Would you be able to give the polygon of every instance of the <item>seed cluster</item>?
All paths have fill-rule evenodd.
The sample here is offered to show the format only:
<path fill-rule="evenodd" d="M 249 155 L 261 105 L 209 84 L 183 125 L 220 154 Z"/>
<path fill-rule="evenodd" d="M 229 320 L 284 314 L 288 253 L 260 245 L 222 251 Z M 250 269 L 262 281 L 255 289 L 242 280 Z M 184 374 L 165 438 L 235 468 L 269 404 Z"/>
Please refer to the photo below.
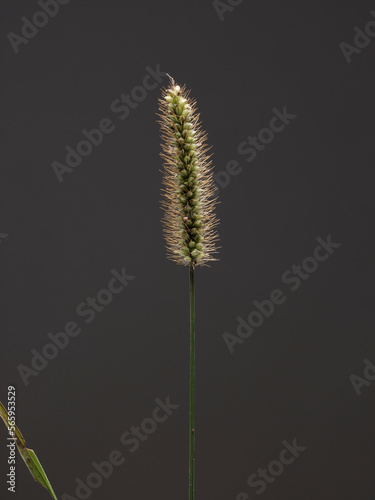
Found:
<path fill-rule="evenodd" d="M 217 252 L 216 245 L 218 238 L 216 228 L 218 221 L 215 216 L 214 209 L 217 202 L 214 196 L 215 187 L 212 177 L 212 166 L 207 153 L 209 149 L 206 143 L 207 135 L 202 131 L 196 107 L 196 102 L 191 98 L 185 88 L 175 84 L 171 77 L 170 86 L 162 91 L 162 97 L 159 101 L 161 131 L 164 166 L 164 183 L 162 207 L 164 211 L 163 223 L 167 249 L 168 257 L 179 264 L 194 266 L 203 265 L 209 261 L 218 260 L 212 255 Z"/>

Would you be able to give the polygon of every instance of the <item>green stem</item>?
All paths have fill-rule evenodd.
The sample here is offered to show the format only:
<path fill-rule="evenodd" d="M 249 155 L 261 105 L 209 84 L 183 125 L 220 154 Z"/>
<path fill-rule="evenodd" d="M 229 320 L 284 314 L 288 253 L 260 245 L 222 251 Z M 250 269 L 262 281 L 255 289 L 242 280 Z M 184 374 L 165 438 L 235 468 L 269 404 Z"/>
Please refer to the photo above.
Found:
<path fill-rule="evenodd" d="M 194 267 L 192 264 L 190 267 L 190 409 L 189 432 L 189 500 L 194 500 L 195 472 L 195 295 L 194 272 Z"/>
<path fill-rule="evenodd" d="M 14 422 L 13 426 L 6 409 L 0 401 L 0 416 L 8 430 L 11 429 L 13 434 L 10 433 L 14 440 L 20 454 L 35 481 L 40 483 L 43 487 L 47 489 L 54 500 L 58 500 L 45 472 L 34 451 L 30 449 L 26 448 L 26 442 L 21 432 Z"/>

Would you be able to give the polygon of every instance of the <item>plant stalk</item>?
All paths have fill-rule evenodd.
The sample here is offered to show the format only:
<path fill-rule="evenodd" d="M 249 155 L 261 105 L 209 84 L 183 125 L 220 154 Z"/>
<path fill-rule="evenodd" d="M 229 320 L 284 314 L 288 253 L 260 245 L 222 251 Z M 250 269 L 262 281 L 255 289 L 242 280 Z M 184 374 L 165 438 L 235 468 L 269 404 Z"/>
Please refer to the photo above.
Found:
<path fill-rule="evenodd" d="M 194 265 L 190 265 L 190 270 L 190 408 L 189 431 L 189 500 L 194 500 L 195 474 L 195 294 L 194 271 Z"/>
<path fill-rule="evenodd" d="M 5 406 L 0 402 L 0 417 L 4 422 L 17 447 L 20 454 L 31 474 L 36 482 L 40 483 L 43 487 L 47 489 L 54 500 L 58 500 L 42 466 L 33 450 L 26 448 L 26 444 L 25 439 L 16 424 L 11 422 Z"/>

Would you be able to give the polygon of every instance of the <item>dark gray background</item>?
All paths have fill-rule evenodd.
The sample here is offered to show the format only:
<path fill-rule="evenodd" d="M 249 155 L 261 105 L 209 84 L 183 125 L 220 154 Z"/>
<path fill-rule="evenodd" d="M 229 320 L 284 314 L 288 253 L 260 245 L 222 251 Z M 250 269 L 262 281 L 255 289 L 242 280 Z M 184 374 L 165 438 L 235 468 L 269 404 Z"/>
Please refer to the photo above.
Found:
<path fill-rule="evenodd" d="M 375 50 L 374 39 L 348 64 L 339 47 L 340 42 L 353 43 L 354 26 L 364 27 L 375 4 L 369 1 L 245 1 L 220 20 L 210 1 L 123 2 L 112 0 L 68 3 L 16 56 L 6 36 L 11 31 L 21 33 L 21 16 L 31 17 L 39 8 L 35 1 L 6 0 L 1 1 L 1 232 L 10 235 L 0 243 L 2 324 L 0 400 L 5 401 L 9 383 L 17 387 L 17 420 L 30 446 L 36 450 L 60 499 L 63 493 L 74 495 L 76 476 L 84 480 L 92 470 L 91 461 L 105 461 L 112 450 L 121 449 L 127 461 L 89 498 L 174 499 L 187 497 L 188 445 L 188 270 L 166 260 L 160 222 L 161 158 L 156 114 L 159 86 L 122 122 L 109 110 L 112 101 L 141 83 L 147 65 L 160 67 L 191 88 L 213 147 L 215 171 L 222 171 L 229 160 L 237 159 L 244 170 L 220 191 L 220 262 L 197 271 L 196 499 L 234 500 L 241 490 L 255 498 L 259 496 L 245 484 L 249 475 L 278 457 L 285 439 L 308 447 L 260 496 L 265 499 L 312 500 L 374 500 L 374 452 L 375 382 L 357 396 L 348 376 L 362 374 L 364 357 L 375 362 L 373 303 L 374 244 L 373 239 L 373 177 Z M 32 348 L 41 349 L 48 340 L 46 334 L 61 331 L 67 321 L 77 320 L 76 305 L 106 286 L 112 269 L 124 267 L 135 278 L 89 326 L 78 318 L 82 331 L 26 388 L 16 369 L 20 363 L 30 366 Z M 111 117 L 117 128 L 60 185 L 51 167 L 52 160 L 64 161 L 64 148 L 82 140 L 81 130 L 95 128 L 103 117 Z M 253 300 L 265 300 L 274 288 L 284 288 L 288 300 L 231 355 L 222 338 L 224 331 L 235 333 L 237 316 L 247 317 Z M 294 294 L 281 284 L 281 274 L 313 253 L 317 237 L 330 235 L 342 245 Z M 122 433 L 151 415 L 156 399 L 168 396 L 181 407 L 132 455 L 118 442 Z M 298 116 L 250 164 L 236 151 L 239 143 L 268 125 L 273 109 L 285 106 Z M 49 498 L 18 461 L 16 498 L 31 500 Z M 1 430 L 0 485 L 5 492 L 6 429 Z"/>

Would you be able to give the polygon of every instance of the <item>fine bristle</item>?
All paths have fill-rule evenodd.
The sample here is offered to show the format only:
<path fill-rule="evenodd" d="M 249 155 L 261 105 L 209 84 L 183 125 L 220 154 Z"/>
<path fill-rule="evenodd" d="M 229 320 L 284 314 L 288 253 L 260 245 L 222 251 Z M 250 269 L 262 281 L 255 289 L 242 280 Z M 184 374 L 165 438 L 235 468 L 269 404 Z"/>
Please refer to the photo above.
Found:
<path fill-rule="evenodd" d="M 216 243 L 218 239 L 216 228 L 218 223 L 214 211 L 217 200 L 214 196 L 215 186 L 212 176 L 212 164 L 208 154 L 207 137 L 201 126 L 195 100 L 191 98 L 185 87 L 179 87 L 170 76 L 169 86 L 162 90 L 162 96 L 159 100 L 159 104 L 162 145 L 162 157 L 164 161 L 164 184 L 162 206 L 164 212 L 163 225 L 168 257 L 179 264 L 193 266 L 206 264 L 210 261 L 218 260 L 213 255 L 217 253 Z"/>

